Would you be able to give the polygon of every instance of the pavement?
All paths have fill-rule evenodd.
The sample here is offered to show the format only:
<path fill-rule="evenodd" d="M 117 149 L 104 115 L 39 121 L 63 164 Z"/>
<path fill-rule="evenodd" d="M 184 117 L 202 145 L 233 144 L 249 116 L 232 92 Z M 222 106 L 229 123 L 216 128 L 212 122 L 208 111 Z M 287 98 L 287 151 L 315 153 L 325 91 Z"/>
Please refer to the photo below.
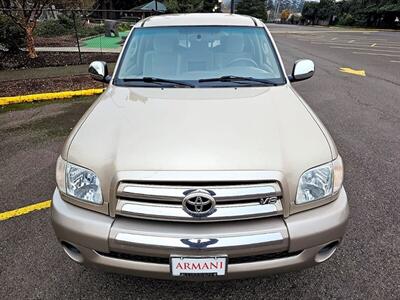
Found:
<path fill-rule="evenodd" d="M 317 66 L 313 79 L 293 84 L 330 131 L 345 162 L 345 184 L 351 208 L 351 217 L 343 244 L 330 260 L 316 267 L 297 272 L 252 279 L 222 282 L 196 283 L 162 281 L 101 272 L 75 264 L 68 259 L 57 242 L 50 224 L 48 209 L 36 211 L 0 222 L 0 261 L 0 299 L 41 299 L 72 298 L 95 299 L 128 298 L 153 298 L 186 299 L 192 298 L 269 299 L 400 299 L 400 208 L 399 203 L 400 183 L 400 32 L 347 31 L 326 28 L 270 25 L 288 72 L 298 58 L 312 58 Z M 74 101 L 23 105 L 0 109 L 0 213 L 51 199 L 55 183 L 55 162 L 67 134 L 95 98 L 81 98 Z M 364 72 L 365 76 L 350 72 L 344 72 L 341 68 Z"/>

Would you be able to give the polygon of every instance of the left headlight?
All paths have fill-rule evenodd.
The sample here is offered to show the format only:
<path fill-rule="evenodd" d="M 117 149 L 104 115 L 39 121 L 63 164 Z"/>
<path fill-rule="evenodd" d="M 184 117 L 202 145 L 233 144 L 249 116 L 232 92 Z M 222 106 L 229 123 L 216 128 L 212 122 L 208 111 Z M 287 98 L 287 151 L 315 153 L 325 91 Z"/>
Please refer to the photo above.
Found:
<path fill-rule="evenodd" d="M 336 193 L 340 190 L 343 180 L 343 165 L 342 160 L 339 155 L 335 160 L 329 163 L 311 169 L 304 172 L 300 178 L 297 191 L 296 200 L 296 204 L 302 204 L 321 199 Z"/>
<path fill-rule="evenodd" d="M 80 200 L 91 203 L 96 204 L 103 204 L 100 182 L 98 178 L 94 172 L 85 168 L 64 161 L 60 156 L 57 163 L 57 169 L 56 174 L 57 184 L 60 190 L 61 191 Z"/>

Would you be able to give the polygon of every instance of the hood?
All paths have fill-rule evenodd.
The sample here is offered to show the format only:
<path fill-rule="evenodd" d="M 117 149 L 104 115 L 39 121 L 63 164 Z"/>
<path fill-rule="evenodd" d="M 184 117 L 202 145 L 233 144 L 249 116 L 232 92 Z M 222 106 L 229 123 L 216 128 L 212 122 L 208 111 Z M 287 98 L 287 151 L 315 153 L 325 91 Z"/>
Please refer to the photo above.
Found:
<path fill-rule="evenodd" d="M 332 156 L 328 141 L 316 120 L 299 97 L 287 85 L 274 87 L 212 88 L 197 89 L 183 88 L 132 88 L 111 86 L 99 99 L 77 127 L 67 146 L 67 160 L 95 171 L 102 180 L 109 181 L 109 175 L 120 171 L 205 170 L 268 170 L 279 171 L 296 180 L 305 170 L 331 160 Z"/>

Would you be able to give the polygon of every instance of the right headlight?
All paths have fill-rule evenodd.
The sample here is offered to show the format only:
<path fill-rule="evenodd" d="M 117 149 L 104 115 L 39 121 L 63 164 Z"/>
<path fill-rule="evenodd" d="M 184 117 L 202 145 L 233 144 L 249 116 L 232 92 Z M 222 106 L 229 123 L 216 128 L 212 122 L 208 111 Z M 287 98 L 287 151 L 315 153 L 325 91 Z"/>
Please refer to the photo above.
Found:
<path fill-rule="evenodd" d="M 73 164 L 65 161 L 59 156 L 57 163 L 57 170 L 56 174 L 57 184 L 61 192 L 65 193 L 78 199 L 87 202 L 95 204 L 102 204 L 103 202 L 100 183 L 99 179 L 94 172 L 90 170 Z"/>
<path fill-rule="evenodd" d="M 296 198 L 296 204 L 302 204 L 322 199 L 333 194 L 337 193 L 340 189 L 342 185 L 343 181 L 343 165 L 342 160 L 339 155 L 335 160 L 329 163 L 310 169 L 303 173 L 299 180 Z"/>

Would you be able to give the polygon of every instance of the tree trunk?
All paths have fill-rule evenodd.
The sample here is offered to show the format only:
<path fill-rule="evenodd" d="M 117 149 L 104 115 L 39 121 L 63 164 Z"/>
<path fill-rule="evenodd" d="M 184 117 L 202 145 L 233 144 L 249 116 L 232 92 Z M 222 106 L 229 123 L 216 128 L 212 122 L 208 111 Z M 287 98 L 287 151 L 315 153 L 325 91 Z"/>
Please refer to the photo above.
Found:
<path fill-rule="evenodd" d="M 35 49 L 33 33 L 34 25 L 30 24 L 28 24 L 25 29 L 26 41 L 26 46 L 28 54 L 29 57 L 33 59 L 38 57 Z"/>

